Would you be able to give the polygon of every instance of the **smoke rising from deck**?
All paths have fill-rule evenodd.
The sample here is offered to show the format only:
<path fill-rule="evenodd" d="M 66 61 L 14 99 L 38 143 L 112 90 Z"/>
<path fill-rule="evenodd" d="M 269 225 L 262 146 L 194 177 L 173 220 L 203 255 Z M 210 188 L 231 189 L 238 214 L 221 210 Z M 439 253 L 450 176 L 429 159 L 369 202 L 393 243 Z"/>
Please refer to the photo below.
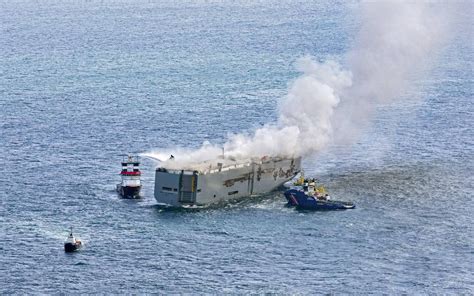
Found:
<path fill-rule="evenodd" d="M 278 106 L 279 116 L 277 121 L 256 130 L 251 134 L 232 134 L 223 146 L 225 155 L 240 159 L 267 156 L 305 156 L 322 150 L 331 143 L 351 143 L 363 130 L 369 122 L 377 105 L 391 102 L 403 97 L 404 91 L 410 86 L 409 82 L 428 69 L 434 53 L 442 43 L 447 32 L 450 7 L 437 3 L 405 3 L 401 2 L 375 3 L 361 3 L 359 12 L 361 20 L 360 30 L 356 36 L 353 47 L 347 54 L 344 61 L 346 68 L 337 62 L 330 60 L 321 63 L 309 56 L 297 59 L 296 66 L 302 74 L 290 84 L 288 94 L 279 101 Z M 146 153 L 147 156 L 166 160 L 171 153 L 177 157 L 167 165 L 179 166 L 216 158 L 222 154 L 222 147 L 206 142 L 198 150 L 172 149 L 158 153 Z"/>

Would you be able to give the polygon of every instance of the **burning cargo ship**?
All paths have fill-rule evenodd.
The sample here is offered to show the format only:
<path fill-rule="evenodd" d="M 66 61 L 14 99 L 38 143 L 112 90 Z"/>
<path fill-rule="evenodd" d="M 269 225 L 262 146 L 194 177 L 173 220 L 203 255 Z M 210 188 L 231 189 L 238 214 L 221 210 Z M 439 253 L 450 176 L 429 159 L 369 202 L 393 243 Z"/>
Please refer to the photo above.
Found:
<path fill-rule="evenodd" d="M 213 161 L 209 161 L 184 167 L 166 166 L 156 168 L 154 195 L 159 204 L 180 207 L 180 206 L 209 205 L 271 192 L 298 174 L 301 168 L 301 157 L 290 158 L 272 157 L 254 158 L 240 161 L 230 158 L 222 158 Z"/>

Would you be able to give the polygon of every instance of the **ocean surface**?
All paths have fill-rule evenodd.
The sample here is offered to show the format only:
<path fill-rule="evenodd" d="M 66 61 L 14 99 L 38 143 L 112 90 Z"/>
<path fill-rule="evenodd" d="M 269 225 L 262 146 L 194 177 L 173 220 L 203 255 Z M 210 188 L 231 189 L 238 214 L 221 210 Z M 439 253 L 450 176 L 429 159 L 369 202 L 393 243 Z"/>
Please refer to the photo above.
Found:
<path fill-rule="evenodd" d="M 466 17 L 472 10 L 472 2 L 458 19 L 449 41 L 432 60 L 433 68 L 402 95 L 409 98 L 381 107 L 357 142 L 349 146 L 334 146 L 319 154 L 304 159 L 305 174 L 323 180 L 334 199 L 354 201 L 356 210 L 306 213 L 287 208 L 281 191 L 219 208 L 169 211 L 158 208 L 153 196 L 155 162 L 143 159 L 143 200 L 121 200 L 114 191 L 123 155 L 170 147 L 199 147 L 203 141 L 222 144 L 229 133 L 248 132 L 277 119 L 277 101 L 287 93 L 288 85 L 299 75 L 294 66 L 295 59 L 309 54 L 322 61 L 328 58 L 343 59 L 358 29 L 357 2 L 331 1 L 192 1 L 116 0 L 0 1 L 0 294 L 115 293 L 155 293 L 400 294 L 474 294 L 473 168 L 474 149 L 473 120 L 473 21 Z M 71 225 L 86 246 L 75 254 L 64 254 L 63 242 Z"/>

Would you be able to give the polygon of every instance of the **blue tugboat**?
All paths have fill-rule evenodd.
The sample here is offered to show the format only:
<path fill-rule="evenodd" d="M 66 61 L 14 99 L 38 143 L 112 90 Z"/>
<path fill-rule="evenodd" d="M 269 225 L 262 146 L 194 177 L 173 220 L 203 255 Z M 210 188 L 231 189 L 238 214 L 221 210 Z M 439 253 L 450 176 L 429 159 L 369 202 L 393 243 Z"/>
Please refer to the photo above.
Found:
<path fill-rule="evenodd" d="M 293 206 L 298 209 L 309 210 L 340 210 L 351 209 L 356 208 L 354 204 L 350 202 L 330 200 L 324 199 L 325 197 L 319 199 L 313 195 L 309 195 L 301 190 L 293 189 L 289 189 L 284 193 L 287 200 L 289 206 Z"/>
<path fill-rule="evenodd" d="M 351 202 L 339 201 L 331 200 L 323 186 L 316 187 L 315 180 L 308 180 L 303 177 L 296 182 L 292 188 L 286 190 L 284 194 L 288 202 L 288 206 L 292 206 L 304 210 L 318 210 L 322 211 L 327 210 L 342 210 L 355 208 L 355 205 Z"/>

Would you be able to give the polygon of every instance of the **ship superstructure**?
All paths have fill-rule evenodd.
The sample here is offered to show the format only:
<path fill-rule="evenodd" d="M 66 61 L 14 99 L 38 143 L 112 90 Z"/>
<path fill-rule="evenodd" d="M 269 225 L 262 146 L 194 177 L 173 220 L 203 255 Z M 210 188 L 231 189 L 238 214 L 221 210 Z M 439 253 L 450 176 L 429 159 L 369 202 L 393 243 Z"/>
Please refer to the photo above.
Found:
<path fill-rule="evenodd" d="M 240 199 L 249 196 L 263 194 L 272 191 L 297 175 L 301 168 L 301 158 L 264 157 L 240 161 L 233 160 L 229 158 L 206 162 L 179 169 L 162 167 L 156 168 L 154 196 L 159 204 L 175 206 L 205 205 Z"/>

